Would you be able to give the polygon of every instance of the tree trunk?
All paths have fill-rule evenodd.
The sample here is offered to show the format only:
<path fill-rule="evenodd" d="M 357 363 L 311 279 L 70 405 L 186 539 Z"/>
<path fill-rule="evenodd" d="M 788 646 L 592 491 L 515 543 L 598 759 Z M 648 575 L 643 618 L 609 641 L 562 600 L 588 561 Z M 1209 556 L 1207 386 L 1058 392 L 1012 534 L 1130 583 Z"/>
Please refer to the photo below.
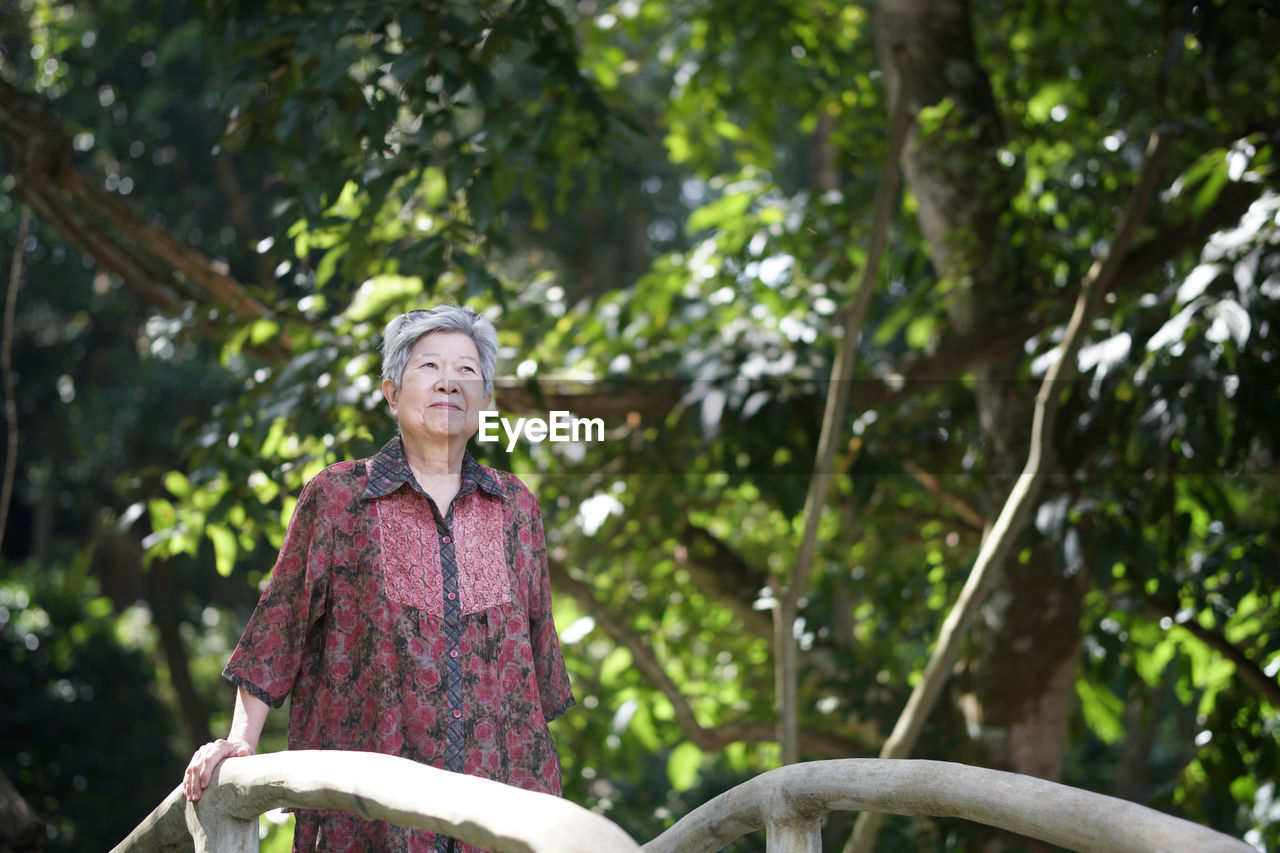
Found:
<path fill-rule="evenodd" d="M 1087 582 L 1083 570 L 1066 577 L 1054 570 L 1047 547 L 1035 548 L 1026 564 L 1014 559 L 1005 569 L 1002 583 L 986 609 L 987 623 L 974 631 L 974 659 L 968 667 L 971 700 L 965 702 L 976 764 L 1059 781 L 1065 751 L 1067 726 L 1073 706 L 1077 655 L 1080 639 L 1080 625 Z M 997 833 L 983 849 L 995 852 L 1012 846 L 1048 851 L 1050 846 L 1006 833 Z"/>
<path fill-rule="evenodd" d="M 4 774 L 0 772 L 0 853 L 36 853 L 45 849 L 46 832 L 44 825 L 34 810 L 19 793 Z"/>
<path fill-rule="evenodd" d="M 176 599 L 178 592 L 174 581 L 172 564 L 165 560 L 156 560 L 151 569 L 151 606 L 160 641 L 160 647 L 170 673 L 170 678 L 179 701 L 183 726 L 189 742 L 193 747 L 211 740 L 209 709 L 198 695 L 190 673 L 189 659 L 179 628 L 179 621 L 176 614 Z"/>
<path fill-rule="evenodd" d="M 1113 796 L 1142 804 L 1146 803 L 1151 750 L 1154 742 L 1153 714 L 1150 691 L 1146 684 L 1139 681 L 1132 686 L 1126 705 L 1125 739 L 1113 789 Z"/>
<path fill-rule="evenodd" d="M 878 49 L 891 92 L 898 84 L 889 58 L 894 49 L 905 50 L 914 65 L 917 108 L 925 111 L 903 157 L 904 174 L 918 202 L 918 217 L 942 285 L 951 289 L 950 320 L 955 334 L 966 335 L 995 320 L 1012 321 L 1023 313 L 1033 289 L 1014 253 L 1007 226 L 1000 224 L 1016 191 L 1013 173 L 996 159 L 1004 137 L 988 79 L 976 58 L 968 4 L 962 0 L 888 0 L 880 6 L 877 22 Z M 1054 572 L 1046 550 L 1037 548 L 1029 562 L 999 567 L 1001 581 L 984 613 L 988 622 L 975 637 L 969 696 L 964 704 L 974 737 L 977 764 L 1054 780 L 1060 775 L 1072 698 L 1084 587 L 1083 573 L 1067 579 Z M 1014 379 L 1023 354 L 1014 352 L 997 362 L 987 362 L 974 367 L 976 400 L 987 447 L 986 505 L 999 508 L 1010 486 L 1006 475 L 1017 474 L 1027 456 L 1034 388 L 1020 388 Z"/>

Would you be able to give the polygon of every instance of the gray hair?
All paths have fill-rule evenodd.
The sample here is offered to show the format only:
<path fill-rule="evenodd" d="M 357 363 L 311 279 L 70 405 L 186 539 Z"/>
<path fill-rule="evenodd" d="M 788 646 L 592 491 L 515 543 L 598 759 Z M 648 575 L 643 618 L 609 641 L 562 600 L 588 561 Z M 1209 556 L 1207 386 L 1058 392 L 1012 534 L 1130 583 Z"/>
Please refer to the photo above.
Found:
<path fill-rule="evenodd" d="M 496 370 L 498 342 L 496 329 L 491 322 L 472 309 L 464 306 L 443 305 L 430 309 L 421 309 L 410 311 L 391 320 L 384 329 L 382 349 L 383 357 L 382 380 L 389 380 L 400 390 L 402 377 L 412 349 L 419 339 L 434 332 L 461 332 L 471 337 L 478 352 L 485 396 L 492 395 Z"/>

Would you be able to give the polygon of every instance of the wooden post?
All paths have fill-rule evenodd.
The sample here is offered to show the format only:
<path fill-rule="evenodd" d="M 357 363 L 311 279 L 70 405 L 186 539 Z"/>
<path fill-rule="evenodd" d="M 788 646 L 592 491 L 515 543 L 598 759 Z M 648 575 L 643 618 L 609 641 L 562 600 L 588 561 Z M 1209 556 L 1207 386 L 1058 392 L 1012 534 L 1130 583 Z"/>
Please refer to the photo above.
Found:
<path fill-rule="evenodd" d="M 822 853 L 820 824 L 820 820 L 815 818 L 785 819 L 771 820 L 766 823 L 766 853 Z"/>
<path fill-rule="evenodd" d="M 195 803 L 187 802 L 185 809 L 186 824 L 194 845 L 195 853 L 259 853 L 259 822 L 257 818 L 245 818 L 232 815 L 225 808 L 228 803 L 223 798 L 205 797 Z"/>

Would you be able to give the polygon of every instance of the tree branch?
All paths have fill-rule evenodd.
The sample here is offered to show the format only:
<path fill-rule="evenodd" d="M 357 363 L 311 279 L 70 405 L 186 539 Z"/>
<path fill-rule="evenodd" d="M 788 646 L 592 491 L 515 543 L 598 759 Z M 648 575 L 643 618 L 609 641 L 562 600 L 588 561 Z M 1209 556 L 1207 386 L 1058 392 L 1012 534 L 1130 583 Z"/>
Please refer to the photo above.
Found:
<path fill-rule="evenodd" d="M 12 171 L 16 181 L 15 194 L 72 246 L 124 280 L 127 285 L 157 309 L 168 314 L 181 314 L 183 299 L 190 299 L 205 307 L 220 307 L 235 315 L 268 316 L 269 310 L 218 264 L 147 222 L 131 205 L 86 178 L 70 165 L 71 145 L 61 123 L 44 104 L 0 79 L 0 131 L 13 151 Z M 196 322 L 205 332 L 214 329 L 202 318 Z M 281 341 L 281 359 L 288 348 L 288 341 Z"/>
<path fill-rule="evenodd" d="M 1150 596 L 1146 596 L 1146 606 L 1154 613 L 1171 619 L 1176 626 L 1186 631 L 1235 666 L 1237 675 L 1274 707 L 1280 708 L 1280 683 L 1268 676 L 1257 662 L 1246 656 L 1245 652 L 1220 633 L 1206 628 L 1193 618 L 1179 622 L 1177 608 Z"/>
<path fill-rule="evenodd" d="M 958 496 L 945 490 L 936 476 L 929 473 L 913 460 L 908 459 L 903 461 L 903 467 L 923 486 L 941 502 L 950 508 L 973 528 L 980 531 L 986 527 L 986 520 L 978 510 Z"/>
<path fill-rule="evenodd" d="M 673 410 L 687 390 L 686 384 L 675 380 L 631 381 L 621 388 L 615 383 L 598 382 L 584 383 L 529 383 L 518 380 L 504 380 L 500 378 L 496 383 L 495 397 L 500 407 L 511 412 L 535 413 L 566 409 L 581 417 L 596 417 L 622 420 L 633 414 L 660 418 Z"/>
<path fill-rule="evenodd" d="M 843 434 L 857 354 L 858 339 L 875 284 L 900 181 L 899 164 L 912 118 L 908 108 L 913 94 L 913 77 L 900 49 L 894 55 L 903 81 L 898 87 L 891 116 L 887 149 L 873 203 L 872 227 L 865 261 L 851 309 L 846 313 L 837 357 L 831 374 L 812 478 L 804 507 L 805 525 L 790 579 L 774 601 L 775 683 L 778 730 L 783 765 L 797 762 L 799 757 L 798 730 L 798 645 L 793 633 L 801 597 L 807 587 L 816 547 L 818 525 L 827 500 L 836 448 Z"/>
<path fill-rule="evenodd" d="M 30 804 L 25 800 L 4 774 L 0 771 L 0 850 L 9 851 L 13 853 L 38 853 L 44 850 L 47 834 L 46 827 Z"/>
<path fill-rule="evenodd" d="M 1017 318 L 965 334 L 954 335 L 941 341 L 931 353 L 911 355 L 876 378 L 852 380 L 852 402 L 862 411 L 889 407 L 948 381 L 954 381 L 982 365 L 1001 362 L 1022 352 L 1025 341 L 1056 323 L 1060 315 L 1051 311 L 1034 318 Z M 502 389 L 502 405 L 516 412 L 544 412 L 552 408 L 572 411 L 579 416 L 624 418 L 631 411 L 648 418 L 667 415 L 682 398 L 685 388 L 675 381 L 630 382 L 622 393 L 601 383 L 557 387 L 553 385 L 531 388 L 523 383 Z M 1249 183 L 1227 184 L 1212 205 L 1191 220 L 1158 228 L 1151 237 L 1131 247 L 1105 289 L 1111 293 L 1130 285 L 1195 246 L 1201 245 L 1214 233 L 1235 223 L 1261 195 L 1261 185 Z M 818 397 L 795 402 L 818 407 Z M 1064 289 L 1060 298 L 1065 304 L 1070 292 Z"/>
<path fill-rule="evenodd" d="M 248 291 L 210 260 L 147 223 L 130 206 L 85 179 L 70 166 L 71 145 L 58 119 L 42 104 L 0 79 L 0 130 L 13 151 L 12 171 L 16 179 L 15 194 L 29 205 L 35 215 L 58 232 L 72 246 L 118 276 L 146 302 L 167 315 L 182 314 L 184 299 L 191 298 L 203 305 L 221 304 L 249 314 L 267 311 Z M 863 410 L 881 408 L 958 377 L 982 364 L 997 361 L 1019 352 L 1025 339 L 1051 325 L 1051 318 L 1019 321 L 944 340 L 932 354 L 913 357 L 886 373 L 884 379 L 857 381 L 856 404 Z M 673 410 L 685 390 L 675 381 L 629 384 L 623 393 L 605 385 L 542 387 L 519 383 L 503 389 L 502 403 L 512 411 L 546 411 L 548 405 L 587 417 L 661 416 Z M 1258 185 L 1238 183 L 1226 185 L 1212 206 L 1196 219 L 1168 227 L 1128 253 L 1111 286 L 1118 287 L 1137 279 L 1236 220 L 1262 192 Z M 285 340 L 254 354 L 276 363 L 290 356 Z M 116 220 L 139 229 L 124 228 L 124 235 L 113 230 Z M 211 333 L 216 328 L 201 318 L 196 325 Z M 96 211 L 106 218 L 100 220 L 84 215 L 83 211 Z M 158 255 L 146 250 L 154 244 Z"/>
<path fill-rule="evenodd" d="M 623 624 L 611 608 L 596 598 L 590 585 L 571 576 L 559 561 L 549 558 L 549 569 L 554 589 L 571 595 L 612 639 L 631 654 L 633 666 L 672 704 L 675 718 L 686 738 L 704 751 L 718 751 L 735 742 L 761 743 L 775 741 L 776 732 L 772 724 L 748 721 L 707 728 L 699 722 L 688 699 L 667 673 L 646 639 Z M 879 741 L 869 726 L 860 726 L 859 731 L 860 739 L 856 743 L 824 731 L 803 731 L 798 734 L 805 750 L 821 756 L 831 758 L 851 756 Z"/>
<path fill-rule="evenodd" d="M 160 649 L 170 672 L 170 678 L 181 709 L 181 720 L 192 750 L 212 739 L 210 725 L 210 711 L 199 695 L 191 676 L 189 657 L 180 630 L 176 610 L 178 592 L 173 565 L 169 560 L 157 560 L 152 564 L 150 572 L 150 602 L 160 641 Z"/>
<path fill-rule="evenodd" d="M 765 611 L 755 609 L 754 605 L 758 592 L 770 582 L 767 572 L 751 564 L 722 540 L 703 528 L 691 524 L 686 527 L 684 537 L 688 554 L 685 565 L 693 585 L 730 608 L 743 626 L 756 636 L 767 639 L 772 636 L 771 620 Z"/>
<path fill-rule="evenodd" d="M 18 412 L 12 362 L 12 350 L 17 298 L 23 275 L 25 246 L 30 224 L 30 207 L 23 206 L 10 272 L 3 322 L 3 334 L 0 340 L 0 371 L 3 375 L 4 406 L 7 422 L 7 450 L 0 493 L 0 543 L 3 543 L 16 474 L 16 465 L 19 439 Z"/>

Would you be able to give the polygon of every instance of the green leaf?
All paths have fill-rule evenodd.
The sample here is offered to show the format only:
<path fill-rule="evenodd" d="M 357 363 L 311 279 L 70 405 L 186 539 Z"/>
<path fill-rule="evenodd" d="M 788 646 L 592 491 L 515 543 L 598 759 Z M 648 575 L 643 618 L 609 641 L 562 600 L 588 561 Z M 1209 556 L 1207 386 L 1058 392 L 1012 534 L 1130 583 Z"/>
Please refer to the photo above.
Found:
<path fill-rule="evenodd" d="M 191 486 L 186 476 L 180 472 L 176 471 L 169 471 L 164 476 L 163 480 L 165 488 L 177 498 L 182 499 L 187 498 L 191 492 Z"/>
<path fill-rule="evenodd" d="M 317 286 L 323 286 L 328 283 L 336 271 L 338 263 L 347 252 L 348 248 L 346 244 L 336 246 L 325 253 L 316 267 L 315 278 Z"/>
<path fill-rule="evenodd" d="M 622 673 L 630 669 L 632 664 L 632 658 L 630 652 L 624 648 L 619 647 L 610 652 L 600 664 L 599 675 L 600 681 L 604 684 L 613 684 Z"/>
<path fill-rule="evenodd" d="M 262 443 L 260 449 L 262 457 L 268 459 L 274 457 L 280 449 L 284 439 L 287 426 L 287 421 L 283 418 L 277 418 L 272 421 L 266 437 Z"/>
<path fill-rule="evenodd" d="M 1175 655 L 1178 645 L 1176 639 L 1166 634 L 1165 639 L 1149 648 L 1139 645 L 1135 649 L 1135 668 L 1142 680 L 1149 686 L 1156 687 L 1162 683 L 1164 670 Z"/>
<path fill-rule="evenodd" d="M 704 229 L 726 225 L 742 217 L 750 207 L 755 194 L 743 192 L 725 196 L 697 210 L 689 216 L 687 230 L 692 234 Z"/>
<path fill-rule="evenodd" d="M 213 544 L 215 555 L 215 564 L 218 574 L 223 577 L 229 577 L 232 572 L 238 551 L 238 546 L 234 534 L 224 526 L 210 523 L 205 526 L 206 534 Z"/>
<path fill-rule="evenodd" d="M 1192 208 L 1197 216 L 1207 211 L 1217 199 L 1228 180 L 1228 173 L 1225 160 L 1221 167 L 1209 173 L 1206 180 L 1197 193 Z"/>
<path fill-rule="evenodd" d="M 1124 704 L 1108 687 L 1093 684 L 1087 679 L 1081 678 L 1076 680 L 1076 691 L 1081 701 L 1082 712 L 1086 723 L 1103 742 L 1115 745 L 1124 735 Z"/>
<path fill-rule="evenodd" d="M 1051 112 L 1054 107 L 1065 102 L 1070 96 L 1071 88 L 1065 82 L 1054 82 L 1043 87 L 1027 102 L 1027 115 L 1037 123 L 1042 123 L 1048 120 Z"/>
<path fill-rule="evenodd" d="M 667 775 L 673 790 L 682 793 L 691 789 L 696 782 L 703 754 L 702 750 L 693 743 L 686 741 L 677 746 L 670 754 L 667 765 Z"/>
<path fill-rule="evenodd" d="M 909 346 L 914 349 L 920 349 L 926 346 L 932 338 L 937 324 L 935 318 L 929 315 L 922 315 L 915 318 L 907 325 L 906 334 L 906 339 Z"/>
<path fill-rule="evenodd" d="M 385 274 L 372 277 L 362 284 L 344 314 L 350 321 L 361 322 L 384 318 L 392 306 L 404 302 L 420 297 L 425 291 L 424 281 L 418 277 Z"/>
<path fill-rule="evenodd" d="M 252 344 L 256 346 L 278 338 L 280 333 L 280 328 L 279 324 L 271 320 L 262 319 L 255 322 L 252 326 L 250 332 L 249 339 Z"/>
<path fill-rule="evenodd" d="M 153 498 L 148 503 L 150 524 L 153 531 L 161 531 L 172 527 L 176 522 L 176 512 L 173 506 L 169 501 L 159 498 Z"/>
<path fill-rule="evenodd" d="M 420 70 L 425 66 L 425 55 L 419 51 L 410 51 L 403 54 L 392 63 L 389 70 L 391 75 L 401 83 L 406 83 Z"/>

